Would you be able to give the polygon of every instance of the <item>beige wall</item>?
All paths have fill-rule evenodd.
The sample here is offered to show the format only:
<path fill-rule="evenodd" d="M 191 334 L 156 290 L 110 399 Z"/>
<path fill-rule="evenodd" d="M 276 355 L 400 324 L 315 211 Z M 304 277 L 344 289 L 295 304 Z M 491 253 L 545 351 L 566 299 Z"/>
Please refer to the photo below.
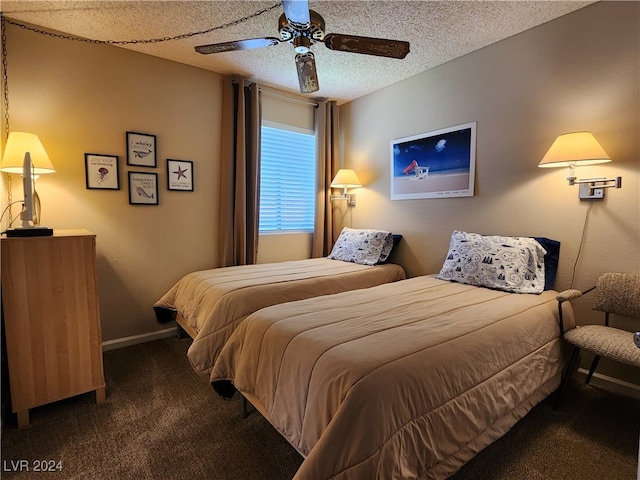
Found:
<path fill-rule="evenodd" d="M 220 134 L 222 77 L 213 73 L 118 48 L 50 38 L 8 25 L 7 33 L 10 115 L 10 128 L 38 134 L 56 168 L 56 174 L 41 177 L 38 181 L 38 190 L 42 200 L 42 223 L 53 228 L 85 228 L 97 234 L 98 276 L 104 341 L 147 333 L 166 328 L 155 321 L 152 305 L 181 275 L 190 271 L 215 266 L 217 262 L 219 139 Z M 85 189 L 84 153 L 119 155 L 120 191 Z M 125 131 L 149 132 L 157 136 L 158 168 L 127 167 L 126 162 Z M 159 206 L 129 206 L 127 174 L 129 170 L 156 172 L 159 177 Z M 194 193 L 169 191 L 166 187 L 166 158 L 194 161 Z M 21 198 L 20 177 L 14 175 L 14 197 Z M 7 204 L 4 191 L 1 198 L 3 208 Z"/>
<path fill-rule="evenodd" d="M 566 186 L 566 171 L 537 169 L 537 164 L 558 134 L 580 129 L 591 129 L 615 162 L 578 171 L 580 177 L 623 175 L 623 189 L 607 191 L 605 200 L 593 204 L 574 286 L 585 289 L 605 270 L 640 271 L 639 164 L 639 3 L 603 3 L 597 4 L 342 106 L 344 164 L 356 169 L 366 188 L 357 190 L 357 207 L 336 206 L 338 216 L 347 226 L 386 228 L 405 235 L 397 258 L 411 276 L 440 270 L 453 228 L 488 234 L 544 235 L 563 241 L 558 289 L 569 284 L 589 203 L 578 201 L 576 188 Z M 184 273 L 217 265 L 219 137 L 222 76 L 118 48 L 59 40 L 7 26 L 11 129 L 38 133 L 58 171 L 37 181 L 43 204 L 43 223 L 54 228 L 87 228 L 97 234 L 99 286 L 104 340 L 111 340 L 160 330 L 150 306 Z M 474 121 L 478 124 L 476 194 L 471 198 L 389 201 L 389 140 Z M 149 132 L 158 136 L 158 168 L 146 170 L 159 173 L 160 206 L 132 206 L 128 204 L 126 166 L 125 131 Z M 86 190 L 83 158 L 86 152 L 119 155 L 121 191 Z M 166 158 L 194 160 L 196 190 L 192 193 L 166 191 Z M 265 239 L 260 261 L 273 258 L 267 244 L 282 248 L 282 239 Z M 587 302 L 576 305 L 585 322 L 593 318 Z M 13 192 L 20 193 L 16 177 Z M 0 199 L 6 205 L 4 191 Z"/>
<path fill-rule="evenodd" d="M 589 203 L 578 199 L 577 187 L 567 186 L 565 169 L 540 169 L 536 166 L 558 134 L 590 129 L 614 161 L 609 164 L 577 169 L 578 177 L 623 176 L 623 189 L 607 191 L 605 200 L 593 202 L 580 259 L 576 268 L 575 288 L 586 289 L 605 271 L 640 272 L 640 148 L 639 143 L 640 121 L 640 3 L 603 1 L 342 106 L 340 112 L 345 142 L 344 153 L 345 165 L 356 170 L 366 187 L 358 190 L 358 204 L 352 211 L 353 227 L 386 228 L 404 236 L 396 258 L 411 275 L 438 272 L 446 254 L 451 233 L 455 229 L 486 234 L 547 236 L 562 241 L 558 289 L 569 288 Z M 463 198 L 390 201 L 390 140 L 475 121 L 477 125 L 476 196 Z M 596 320 L 591 309 L 592 297 L 575 302 L 582 324 Z"/>

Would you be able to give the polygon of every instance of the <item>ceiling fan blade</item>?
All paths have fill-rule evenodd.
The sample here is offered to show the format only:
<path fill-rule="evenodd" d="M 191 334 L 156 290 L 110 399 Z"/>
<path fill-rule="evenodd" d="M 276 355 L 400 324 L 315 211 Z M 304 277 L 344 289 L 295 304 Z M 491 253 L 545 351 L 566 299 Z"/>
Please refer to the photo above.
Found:
<path fill-rule="evenodd" d="M 276 45 L 280 43 L 280 39 L 273 37 L 266 37 L 262 38 L 258 38 L 227 42 L 215 44 L 203 45 L 195 47 L 196 52 L 203 54 L 209 54 L 233 51 L 253 49 L 258 48 Z"/>
<path fill-rule="evenodd" d="M 315 63 L 314 56 L 311 52 L 308 52 L 303 54 L 297 54 L 295 58 L 297 72 L 298 74 L 299 84 L 301 93 L 312 93 L 318 91 L 319 87 Z"/>
<path fill-rule="evenodd" d="M 309 28 L 310 24 L 310 17 L 308 0 L 282 0 L 283 9 L 286 17 L 290 24 L 295 28 L 305 30 Z"/>
<path fill-rule="evenodd" d="M 335 50 L 400 59 L 404 58 L 410 52 L 410 46 L 409 42 L 403 41 L 339 34 L 327 34 L 324 38 L 324 42 L 327 48 Z"/>

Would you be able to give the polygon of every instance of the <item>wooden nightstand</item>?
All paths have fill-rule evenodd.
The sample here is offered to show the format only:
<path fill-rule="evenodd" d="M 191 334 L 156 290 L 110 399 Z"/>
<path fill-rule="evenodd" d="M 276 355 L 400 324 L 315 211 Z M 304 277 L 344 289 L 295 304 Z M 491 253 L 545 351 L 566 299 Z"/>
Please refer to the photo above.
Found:
<path fill-rule="evenodd" d="M 97 403 L 105 401 L 105 386 L 101 345 L 102 341 L 96 275 L 95 235 L 85 230 L 54 230 L 53 237 L 1 238 L 1 268 L 2 292 L 12 408 L 17 415 L 19 428 L 28 425 L 30 408 L 95 390 Z"/>

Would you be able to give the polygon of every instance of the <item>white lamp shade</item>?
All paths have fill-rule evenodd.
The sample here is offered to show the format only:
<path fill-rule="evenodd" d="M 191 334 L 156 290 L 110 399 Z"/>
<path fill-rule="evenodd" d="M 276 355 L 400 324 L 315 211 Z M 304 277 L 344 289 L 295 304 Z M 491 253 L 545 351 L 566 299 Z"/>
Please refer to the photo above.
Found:
<path fill-rule="evenodd" d="M 44 148 L 37 135 L 25 132 L 10 132 L 0 166 L 0 171 L 11 173 L 23 174 L 25 153 L 29 151 L 33 168 L 32 171 L 34 175 L 38 175 L 50 173 L 54 173 L 55 170 Z"/>
<path fill-rule="evenodd" d="M 362 185 L 354 170 L 348 169 L 340 169 L 337 173 L 332 181 L 330 186 L 333 188 L 354 188 L 361 187 Z"/>
<path fill-rule="evenodd" d="M 580 165 L 590 165 L 602 163 L 611 162 L 609 155 L 608 155 L 590 132 L 575 132 L 561 135 L 556 139 L 539 164 L 542 168 L 575 166 Z"/>

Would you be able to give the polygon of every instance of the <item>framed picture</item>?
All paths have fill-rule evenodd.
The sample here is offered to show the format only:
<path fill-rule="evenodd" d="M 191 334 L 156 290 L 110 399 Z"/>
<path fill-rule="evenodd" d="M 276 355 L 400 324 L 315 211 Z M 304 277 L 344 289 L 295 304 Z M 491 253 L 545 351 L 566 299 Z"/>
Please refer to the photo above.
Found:
<path fill-rule="evenodd" d="M 155 173 L 128 171 L 129 187 L 129 203 L 137 205 L 158 205 L 158 175 Z"/>
<path fill-rule="evenodd" d="M 119 181 L 118 156 L 88 153 L 85 153 L 85 162 L 86 184 L 86 189 L 102 189 L 119 190 L 120 186 Z"/>
<path fill-rule="evenodd" d="M 167 186 L 168 190 L 193 191 L 193 161 L 167 159 Z"/>
<path fill-rule="evenodd" d="M 134 132 L 126 132 L 127 146 L 127 165 L 149 167 L 156 167 L 156 136 L 154 135 Z"/>
<path fill-rule="evenodd" d="M 476 122 L 475 122 L 390 141 L 391 159 L 391 200 L 458 197 L 474 196 L 476 137 Z"/>

